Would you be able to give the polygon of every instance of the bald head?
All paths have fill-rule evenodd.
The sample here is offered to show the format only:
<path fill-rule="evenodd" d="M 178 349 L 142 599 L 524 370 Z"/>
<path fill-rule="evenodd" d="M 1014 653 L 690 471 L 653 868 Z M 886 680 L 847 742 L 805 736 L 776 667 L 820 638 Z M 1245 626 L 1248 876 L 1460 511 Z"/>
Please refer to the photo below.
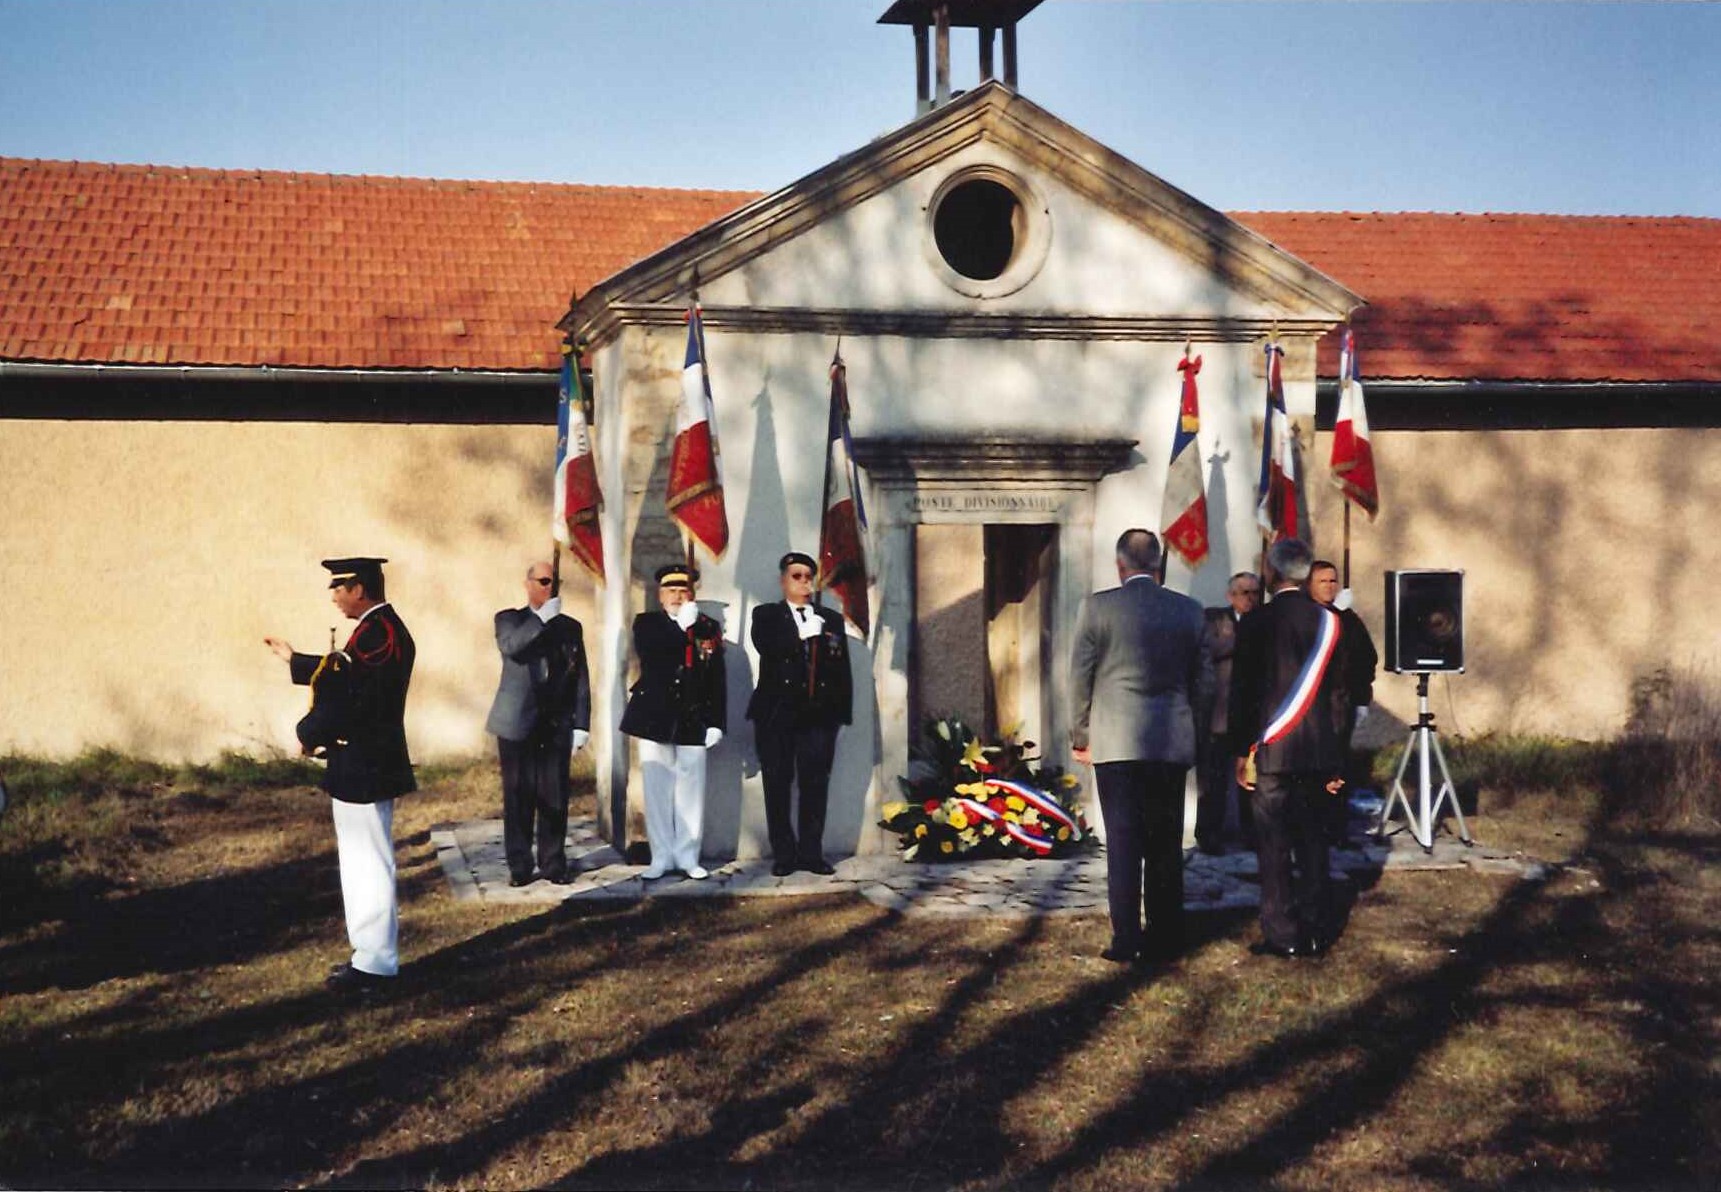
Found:
<path fill-rule="evenodd" d="M 553 593 L 553 569 L 550 563 L 545 561 L 538 561 L 531 564 L 526 572 L 525 587 L 528 604 L 533 609 L 541 608 Z"/>

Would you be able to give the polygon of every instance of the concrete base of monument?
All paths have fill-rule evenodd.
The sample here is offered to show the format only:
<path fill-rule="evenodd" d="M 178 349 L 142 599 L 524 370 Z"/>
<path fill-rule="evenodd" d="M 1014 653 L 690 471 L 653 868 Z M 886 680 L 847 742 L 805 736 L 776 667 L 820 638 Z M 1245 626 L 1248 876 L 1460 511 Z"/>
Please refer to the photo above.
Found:
<path fill-rule="evenodd" d="M 990 860 L 931 863 L 904 862 L 895 852 L 851 857 L 835 862 L 836 874 L 826 877 L 803 872 L 780 878 L 772 875 L 768 858 L 712 866 L 709 878 L 695 881 L 675 873 L 650 883 L 642 880 L 643 866 L 630 866 L 598 835 L 591 819 L 570 822 L 568 853 L 579 873 L 567 886 L 542 881 L 510 888 L 499 819 L 440 825 L 431 833 L 442 867 L 456 899 L 538 904 L 625 899 L 695 897 L 759 897 L 851 893 L 903 914 L 920 916 L 1106 914 L 1106 871 L 1103 850 L 1059 860 Z M 1430 855 L 1403 832 L 1381 841 L 1368 834 L 1365 821 L 1354 821 L 1348 846 L 1330 850 L 1331 877 L 1354 894 L 1373 885 L 1384 870 L 1467 868 L 1540 880 L 1547 868 L 1531 859 L 1440 839 Z M 1214 911 L 1259 906 L 1258 869 L 1254 853 L 1238 848 L 1217 857 L 1187 850 L 1184 863 L 1185 906 L 1190 911 Z"/>

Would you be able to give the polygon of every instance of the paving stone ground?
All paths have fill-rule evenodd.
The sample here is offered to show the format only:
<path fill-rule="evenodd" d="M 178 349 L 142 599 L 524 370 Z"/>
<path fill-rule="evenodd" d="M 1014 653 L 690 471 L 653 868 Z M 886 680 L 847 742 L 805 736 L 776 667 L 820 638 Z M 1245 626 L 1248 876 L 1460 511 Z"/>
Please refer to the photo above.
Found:
<path fill-rule="evenodd" d="M 1102 849 L 1063 859 L 957 861 L 948 863 L 905 862 L 894 852 L 836 860 L 834 877 L 800 873 L 782 878 L 772 876 L 768 857 L 712 866 L 709 877 L 698 882 L 673 873 L 652 883 L 642 880 L 643 866 L 628 865 L 597 833 L 594 821 L 588 818 L 570 822 L 567 853 L 580 872 L 573 882 L 562 887 L 541 880 L 520 888 L 509 887 L 500 818 L 439 825 L 431 834 L 443 869 L 457 900 L 549 904 L 571 901 L 696 897 L 779 897 L 852 892 L 878 905 L 912 916 L 1100 914 L 1106 913 L 1105 861 Z M 1547 867 L 1533 859 L 1438 836 L 1433 852 L 1426 852 L 1404 831 L 1380 841 L 1369 832 L 1369 820 L 1353 818 L 1350 847 L 1331 849 L 1332 877 L 1361 890 L 1370 887 L 1383 870 L 1470 868 L 1478 872 L 1505 873 L 1539 881 Z M 1185 850 L 1185 905 L 1191 911 L 1257 907 L 1260 900 L 1255 854 L 1237 847 L 1218 857 Z"/>

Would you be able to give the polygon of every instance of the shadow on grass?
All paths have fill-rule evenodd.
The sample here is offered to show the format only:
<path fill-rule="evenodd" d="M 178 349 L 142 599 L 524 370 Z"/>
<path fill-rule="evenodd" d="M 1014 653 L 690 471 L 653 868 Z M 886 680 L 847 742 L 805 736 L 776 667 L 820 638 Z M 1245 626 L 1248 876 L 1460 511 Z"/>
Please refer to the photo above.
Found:
<path fill-rule="evenodd" d="M 1205 1051 L 1242 976 L 1205 958 L 1251 933 L 1252 912 L 1192 915 L 1189 956 L 1158 969 L 1075 969 L 1045 917 L 1011 921 L 979 939 L 964 924 L 917 924 L 843 900 L 773 900 L 769 909 L 665 899 L 596 906 L 570 904 L 482 931 L 412 961 L 400 990 L 373 1003 L 339 1003 L 315 985 L 186 1019 L 154 1013 L 205 966 L 267 953 L 338 916 L 333 890 L 308 902 L 328 858 L 303 859 L 115 900 L 103 919 L 69 926 L 53 951 L 30 940 L 0 953 L 0 989 L 76 988 L 120 973 L 157 972 L 178 982 L 133 993 L 51 1029 L 11 1031 L 0 1044 L 0 1083 L 0 1108 L 76 1104 L 75 1122 L 115 1122 L 96 1159 L 81 1160 L 77 1132 L 65 1126 L 7 1160 L 0 1179 L 94 1185 L 299 1184 L 366 1187 L 507 1182 L 508 1164 L 575 1125 L 636 1104 L 642 1070 L 696 1071 L 718 1036 L 757 1038 L 728 1064 L 697 1121 L 645 1129 L 649 1142 L 605 1141 L 523 1181 L 571 1187 L 710 1187 L 1049 1186 L 1171 1181 L 1188 1186 L 1245 1186 L 1308 1167 L 1335 1137 L 1393 1129 L 1416 1080 L 1455 1037 L 1508 1013 L 1541 1007 L 1585 1021 L 1619 1002 L 1642 1007 L 1622 1018 L 1641 1068 L 1630 1103 L 1551 1121 L 1533 1098 L 1447 1150 L 1425 1145 L 1389 1172 L 1457 1187 L 1499 1184 L 1473 1174 L 1477 1156 L 1585 1156 L 1571 1172 L 1511 1167 L 1518 1185 L 1714 1186 L 1716 1080 L 1706 1067 L 1721 1016 L 1711 972 L 1653 962 L 1657 949 L 1676 939 L 1713 953 L 1718 933 L 1679 902 L 1642 849 L 1713 860 L 1716 842 L 1627 833 L 1607 807 L 1588 828 L 1583 859 L 1605 879 L 1580 891 L 1517 883 L 1465 931 L 1432 932 L 1449 953 L 1407 977 L 1390 975 L 1322 1016 L 1262 1022 L 1252 1045 L 1218 1063 Z M 579 1053 L 554 1036 L 523 1043 L 516 1031 L 621 969 L 636 981 L 643 1023 L 604 1025 Z M 859 965 L 889 988 L 934 953 L 948 978 L 867 1048 L 843 1046 L 857 1018 L 877 1009 L 846 998 L 842 967 Z M 1100 1103 L 1084 1105 L 1057 1143 L 1023 1155 L 1019 1114 L 1078 1068 L 1116 1077 Z M 239 1090 L 152 1120 L 127 1120 L 121 1107 L 150 1087 L 214 1074 Z M 1170 1168 L 1158 1163 L 1215 1114 L 1262 1089 L 1278 1093 L 1242 1132 Z M 464 1085 L 483 1086 L 501 1106 L 477 1124 L 413 1134 L 406 1125 Z M 1114 1039 L 1156 989 L 1178 1005 L 1175 1029 L 1148 1055 L 1116 1051 Z M 1001 1008 L 992 999 L 1044 970 L 1081 974 L 1054 997 Z M 1568 989 L 1540 987 L 1533 969 L 1579 955 L 1594 983 Z M 425 893 L 439 880 L 432 857 L 403 863 L 403 890 Z M 257 921 L 251 934 L 200 939 L 185 926 L 192 915 L 220 924 Z M 690 958 L 746 960 L 677 987 Z M 1320 968 L 1285 969 L 1317 981 L 1350 962 L 1343 948 Z M 686 995 L 679 1008 L 655 1001 L 659 987 Z M 774 951 L 766 926 L 797 938 Z M 243 1079 L 278 1066 L 278 1079 Z"/>

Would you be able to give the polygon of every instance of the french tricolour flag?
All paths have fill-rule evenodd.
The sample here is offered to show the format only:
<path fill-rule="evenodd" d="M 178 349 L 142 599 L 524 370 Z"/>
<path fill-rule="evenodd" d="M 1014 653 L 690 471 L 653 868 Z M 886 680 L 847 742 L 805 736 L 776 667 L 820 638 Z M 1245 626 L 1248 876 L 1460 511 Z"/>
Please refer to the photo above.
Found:
<path fill-rule="evenodd" d="M 1209 551 L 1208 523 L 1198 438 L 1199 426 L 1199 402 L 1196 378 L 1202 364 L 1201 357 L 1190 358 L 1187 351 L 1177 367 L 1183 374 L 1181 399 L 1162 509 L 1162 537 L 1192 571 L 1204 561 Z"/>
<path fill-rule="evenodd" d="M 682 396 L 670 463 L 666 500 L 668 514 L 715 557 L 721 556 L 728 543 L 728 524 L 720 470 L 720 453 L 706 363 L 700 308 L 695 304 L 687 314 L 688 334 L 682 379 Z"/>
<path fill-rule="evenodd" d="M 565 346 L 558 397 L 558 436 L 553 491 L 552 537 L 602 583 L 604 579 L 603 552 L 598 517 L 602 503 L 580 384 L 577 358 L 571 346 Z"/>
<path fill-rule="evenodd" d="M 1339 401 L 1333 436 L 1330 466 L 1334 481 L 1348 498 L 1366 511 L 1371 519 L 1377 514 L 1379 505 L 1378 485 L 1372 453 L 1359 366 L 1352 331 L 1347 327 L 1341 340 Z"/>
<path fill-rule="evenodd" d="M 1275 342 L 1266 345 L 1267 399 L 1263 433 L 1262 455 L 1256 518 L 1262 532 L 1272 540 L 1299 536 L 1299 516 L 1293 436 L 1286 409 L 1281 370 L 1282 348 Z"/>
<path fill-rule="evenodd" d="M 864 549 L 865 511 L 852 450 L 845 365 L 838 354 L 830 366 L 831 392 L 827 439 L 827 456 L 819 558 L 822 589 L 834 591 L 841 597 L 846 616 L 864 635 L 869 632 L 870 617 Z"/>

